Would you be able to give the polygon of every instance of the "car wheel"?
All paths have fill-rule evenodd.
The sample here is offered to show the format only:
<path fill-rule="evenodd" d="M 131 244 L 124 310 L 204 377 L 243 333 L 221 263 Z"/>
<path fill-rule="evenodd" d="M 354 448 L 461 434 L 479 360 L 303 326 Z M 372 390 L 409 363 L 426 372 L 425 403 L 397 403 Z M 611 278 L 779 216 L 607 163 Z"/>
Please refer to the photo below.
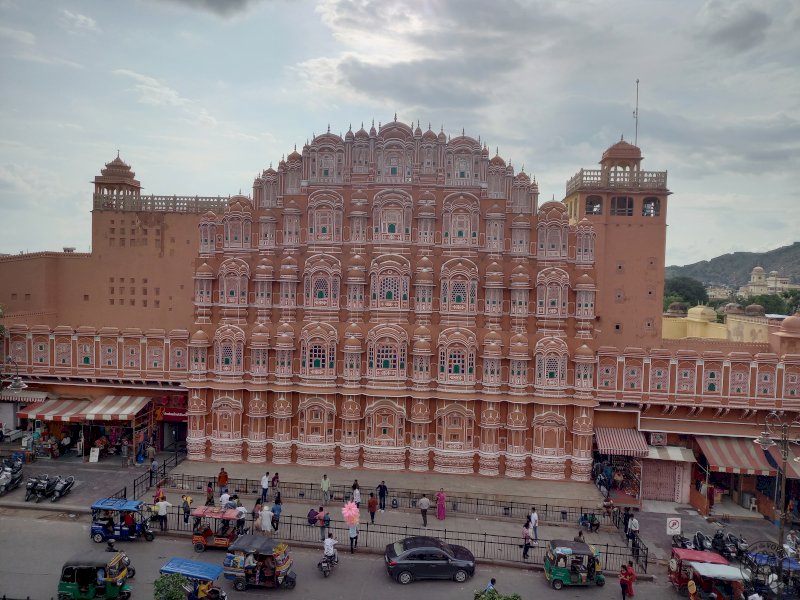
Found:
<path fill-rule="evenodd" d="M 240 591 L 245 591 L 247 587 L 245 580 L 241 579 L 236 579 L 233 586 L 235 590 Z"/>
<path fill-rule="evenodd" d="M 97 543 L 102 543 L 103 541 L 103 535 L 99 533 L 97 533 L 92 536 L 93 541 Z"/>
<path fill-rule="evenodd" d="M 153 541 L 155 537 L 153 533 L 152 532 L 148 532 L 144 534 L 144 536 L 146 541 L 151 542 Z"/>
<path fill-rule="evenodd" d="M 605 582 L 605 579 L 596 579 L 596 584 L 599 588 L 600 587 L 604 586 Z"/>
<path fill-rule="evenodd" d="M 462 569 L 457 570 L 454 575 L 454 580 L 458 583 L 462 583 L 466 581 L 468 577 L 468 573 Z"/>
<path fill-rule="evenodd" d="M 194 548 L 195 552 L 200 553 L 204 552 L 205 548 L 204 544 L 197 542 L 199 543 L 194 544 Z"/>
<path fill-rule="evenodd" d="M 411 572 L 407 571 L 403 571 L 397 575 L 397 579 L 398 583 L 405 585 L 411 583 L 413 580 L 413 576 Z"/>
<path fill-rule="evenodd" d="M 558 590 L 562 589 L 563 585 L 562 581 L 558 579 L 553 579 L 552 584 L 553 589 Z"/>
<path fill-rule="evenodd" d="M 285 588 L 290 589 L 294 589 L 294 588 L 296 584 L 296 580 L 287 578 L 288 579 L 285 579 L 283 584 Z"/>

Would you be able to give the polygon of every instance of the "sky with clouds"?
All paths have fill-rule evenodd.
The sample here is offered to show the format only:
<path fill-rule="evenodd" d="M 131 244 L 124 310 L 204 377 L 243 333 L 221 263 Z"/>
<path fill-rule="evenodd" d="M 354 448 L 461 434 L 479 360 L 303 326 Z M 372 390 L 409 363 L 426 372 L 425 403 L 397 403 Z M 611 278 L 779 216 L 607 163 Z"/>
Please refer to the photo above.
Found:
<path fill-rule="evenodd" d="M 250 190 L 254 175 L 329 126 L 338 134 L 366 123 L 397 119 L 479 137 L 519 168 L 536 175 L 543 199 L 563 198 L 565 181 L 581 167 L 594 168 L 603 150 L 621 137 L 633 139 L 635 79 L 641 79 L 639 140 L 646 169 L 670 171 L 667 264 L 684 264 L 738 250 L 763 251 L 800 240 L 800 4 L 794 0 L 617 0 L 545 1 L 501 0 L 161 0 L 32 2 L 28 0 L 0 1 L 0 252 L 34 251 L 72 246 L 89 251 L 92 179 L 117 152 L 133 167 L 148 194 L 223 195 Z"/>

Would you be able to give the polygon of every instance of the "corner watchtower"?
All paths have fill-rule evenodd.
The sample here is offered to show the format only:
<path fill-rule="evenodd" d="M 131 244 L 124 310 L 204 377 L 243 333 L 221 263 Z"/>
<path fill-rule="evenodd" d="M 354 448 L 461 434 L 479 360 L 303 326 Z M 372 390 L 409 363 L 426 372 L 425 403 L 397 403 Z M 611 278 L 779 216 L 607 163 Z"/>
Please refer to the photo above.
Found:
<path fill-rule="evenodd" d="M 141 190 L 141 185 L 139 181 L 135 179 L 135 174 L 131 169 L 130 165 L 121 160 L 118 153 L 116 158 L 110 162 L 106 163 L 100 174 L 94 178 L 94 191 L 95 197 L 100 196 L 123 197 L 136 197 L 140 196 Z"/>
<path fill-rule="evenodd" d="M 597 296 L 598 338 L 604 343 L 620 347 L 627 345 L 649 347 L 660 341 L 666 236 L 666 219 L 667 199 L 670 193 L 667 187 L 667 171 L 641 171 L 642 155 L 640 148 L 621 139 L 603 153 L 599 169 L 582 169 L 566 183 L 565 201 L 572 224 L 585 220 L 593 225 L 596 233 L 595 258 L 598 292 Z"/>

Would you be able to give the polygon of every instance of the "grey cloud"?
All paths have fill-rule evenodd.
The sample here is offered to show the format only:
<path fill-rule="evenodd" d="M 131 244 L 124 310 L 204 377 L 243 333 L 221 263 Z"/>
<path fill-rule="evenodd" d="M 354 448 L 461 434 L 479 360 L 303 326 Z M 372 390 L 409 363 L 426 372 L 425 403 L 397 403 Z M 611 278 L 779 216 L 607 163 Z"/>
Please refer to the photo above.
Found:
<path fill-rule="evenodd" d="M 700 35 L 705 38 L 712 44 L 734 52 L 743 52 L 759 46 L 766 39 L 767 31 L 772 22 L 771 18 L 766 13 L 740 3 L 732 3 L 728 0 L 713 0 L 705 6 L 704 21 Z"/>
<path fill-rule="evenodd" d="M 246 11 L 249 7 L 263 1 L 261 0 L 166 0 L 171 3 L 185 6 L 189 8 L 196 9 L 211 13 L 217 16 L 225 18 L 231 17 Z"/>

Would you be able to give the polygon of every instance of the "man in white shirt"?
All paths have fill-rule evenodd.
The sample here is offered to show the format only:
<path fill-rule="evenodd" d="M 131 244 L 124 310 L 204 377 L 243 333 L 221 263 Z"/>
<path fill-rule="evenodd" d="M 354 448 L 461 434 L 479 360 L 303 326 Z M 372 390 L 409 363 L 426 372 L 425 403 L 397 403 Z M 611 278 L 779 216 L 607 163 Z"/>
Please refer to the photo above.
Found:
<path fill-rule="evenodd" d="M 270 480 L 269 475 L 271 474 L 267 471 L 261 479 L 261 500 L 262 504 L 266 503 L 269 496 L 269 486 Z"/>
<path fill-rule="evenodd" d="M 161 531 L 167 531 L 167 520 L 168 508 L 172 508 L 172 504 L 165 500 L 161 500 L 155 504 L 157 510 L 157 514 Z"/>
<path fill-rule="evenodd" d="M 248 511 L 245 507 L 241 505 L 237 507 L 237 531 L 239 535 L 243 535 L 246 525 L 246 518 Z"/>
<path fill-rule="evenodd" d="M 223 509 L 230 499 L 230 494 L 226 491 L 225 491 L 221 494 L 220 499 L 220 505 Z"/>
<path fill-rule="evenodd" d="M 632 516 L 629 521 L 628 526 L 628 537 L 633 540 L 639 532 L 639 523 L 635 516 Z"/>
<path fill-rule="evenodd" d="M 534 538 L 533 545 L 538 545 L 538 529 L 539 519 L 538 514 L 535 507 L 531 507 L 531 512 L 529 517 L 531 524 L 531 528 L 533 532 Z"/>
<path fill-rule="evenodd" d="M 430 501 L 424 493 L 418 503 L 418 507 L 420 510 L 423 522 L 423 527 L 427 527 L 427 512 L 431 505 Z"/>
<path fill-rule="evenodd" d="M 339 541 L 333 538 L 333 533 L 328 533 L 328 537 L 324 541 L 324 556 L 333 558 L 334 562 L 338 562 L 338 553 L 335 546 Z"/>
<path fill-rule="evenodd" d="M 328 478 L 327 474 L 324 474 L 321 481 L 320 486 L 322 493 L 322 502 L 324 507 L 330 500 L 330 481 Z"/>

